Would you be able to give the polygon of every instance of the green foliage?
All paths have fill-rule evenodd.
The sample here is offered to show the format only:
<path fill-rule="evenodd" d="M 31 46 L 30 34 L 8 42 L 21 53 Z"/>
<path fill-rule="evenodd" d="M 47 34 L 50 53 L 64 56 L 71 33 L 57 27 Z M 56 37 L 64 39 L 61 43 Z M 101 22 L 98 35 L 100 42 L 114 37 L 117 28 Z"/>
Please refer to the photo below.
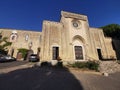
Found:
<path fill-rule="evenodd" d="M 111 24 L 101 27 L 103 30 L 105 36 L 115 38 L 120 39 L 120 25 L 116 24 Z"/>
<path fill-rule="evenodd" d="M 19 48 L 18 51 L 20 53 L 22 53 L 22 57 L 24 58 L 28 51 L 28 49 L 24 48 Z"/>
<path fill-rule="evenodd" d="M 73 67 L 82 68 L 86 68 L 86 62 L 76 62 L 73 64 L 70 65 Z"/>
<path fill-rule="evenodd" d="M 8 49 L 8 45 L 9 46 L 13 43 L 8 41 L 8 37 L 2 37 L 2 32 L 0 32 L 0 38 L 1 36 L 0 41 L 0 51 L 6 54 Z"/>
<path fill-rule="evenodd" d="M 75 68 L 86 68 L 92 70 L 98 71 L 99 65 L 99 63 L 97 62 L 91 61 L 87 61 L 89 62 L 74 62 L 76 63 L 69 65 Z"/>
<path fill-rule="evenodd" d="M 91 69 L 89 70 L 94 70 L 98 71 L 99 65 L 99 63 L 91 61 L 90 61 L 86 63 L 87 68 Z"/>

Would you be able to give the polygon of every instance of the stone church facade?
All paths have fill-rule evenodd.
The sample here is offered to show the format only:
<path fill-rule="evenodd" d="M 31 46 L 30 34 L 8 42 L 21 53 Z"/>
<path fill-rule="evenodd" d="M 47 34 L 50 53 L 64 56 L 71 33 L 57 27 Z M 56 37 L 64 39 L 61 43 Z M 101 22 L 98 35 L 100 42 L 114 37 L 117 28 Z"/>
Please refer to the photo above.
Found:
<path fill-rule="evenodd" d="M 10 49 L 12 48 L 15 49 L 15 53 L 17 53 L 17 51 L 16 49 L 21 47 L 24 48 L 28 48 L 28 45 L 32 44 L 32 48 L 36 54 L 37 52 L 37 48 L 40 47 L 41 49 L 40 53 L 40 57 L 41 61 L 47 61 L 54 60 L 58 59 L 58 57 L 62 59 L 64 61 L 80 61 L 91 60 L 110 59 L 116 59 L 116 55 L 112 45 L 112 40 L 113 39 L 104 37 L 103 30 L 98 28 L 93 28 L 89 27 L 89 24 L 88 19 L 86 15 L 81 15 L 79 14 L 62 11 L 61 12 L 61 18 L 60 22 L 49 21 L 45 20 L 43 21 L 42 32 L 37 32 L 20 30 L 16 30 L 16 32 L 12 33 L 10 33 L 14 31 L 12 30 L 0 29 L 1 32 L 1 30 L 3 31 L 3 35 L 9 36 L 11 39 L 9 39 L 13 42 L 13 43 Z M 17 36 L 16 37 L 14 42 L 14 40 L 12 41 L 12 34 L 19 35 Z"/>

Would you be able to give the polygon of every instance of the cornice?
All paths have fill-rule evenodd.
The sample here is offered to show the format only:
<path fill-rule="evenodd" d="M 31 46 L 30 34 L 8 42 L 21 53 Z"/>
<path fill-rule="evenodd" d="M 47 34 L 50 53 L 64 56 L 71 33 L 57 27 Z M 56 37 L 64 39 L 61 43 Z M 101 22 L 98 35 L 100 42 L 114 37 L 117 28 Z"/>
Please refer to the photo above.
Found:
<path fill-rule="evenodd" d="M 43 23 L 50 24 L 59 25 L 63 25 L 59 22 L 51 21 L 45 20 L 44 19 Z"/>
<path fill-rule="evenodd" d="M 63 11 L 61 11 L 61 13 L 62 17 L 69 18 L 73 18 L 82 20 L 87 21 L 87 16 L 85 15 L 78 14 L 69 12 Z"/>

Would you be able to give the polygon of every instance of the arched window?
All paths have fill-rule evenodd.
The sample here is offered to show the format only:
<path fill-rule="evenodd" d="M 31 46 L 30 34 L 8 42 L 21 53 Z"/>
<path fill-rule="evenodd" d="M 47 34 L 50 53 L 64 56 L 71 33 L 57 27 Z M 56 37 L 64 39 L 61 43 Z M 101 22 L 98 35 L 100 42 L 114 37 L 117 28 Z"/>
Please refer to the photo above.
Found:
<path fill-rule="evenodd" d="M 26 36 L 25 34 L 25 41 L 28 41 L 29 37 L 28 33 Z"/>
<path fill-rule="evenodd" d="M 15 38 L 14 34 L 11 38 L 13 41 Z"/>
<path fill-rule="evenodd" d="M 12 33 L 10 37 L 10 42 L 15 42 L 16 41 L 18 37 L 17 33 Z"/>

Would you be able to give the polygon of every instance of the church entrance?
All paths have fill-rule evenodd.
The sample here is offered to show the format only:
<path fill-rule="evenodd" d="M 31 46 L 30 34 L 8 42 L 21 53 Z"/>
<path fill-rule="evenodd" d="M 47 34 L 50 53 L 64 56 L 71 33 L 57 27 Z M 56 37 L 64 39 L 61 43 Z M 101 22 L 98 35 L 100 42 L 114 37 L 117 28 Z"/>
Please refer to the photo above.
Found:
<path fill-rule="evenodd" d="M 74 47 L 75 51 L 75 59 L 78 60 L 83 60 L 83 53 L 82 46 L 76 46 Z"/>
<path fill-rule="evenodd" d="M 59 47 L 53 47 L 53 60 L 56 60 L 59 56 Z"/>

